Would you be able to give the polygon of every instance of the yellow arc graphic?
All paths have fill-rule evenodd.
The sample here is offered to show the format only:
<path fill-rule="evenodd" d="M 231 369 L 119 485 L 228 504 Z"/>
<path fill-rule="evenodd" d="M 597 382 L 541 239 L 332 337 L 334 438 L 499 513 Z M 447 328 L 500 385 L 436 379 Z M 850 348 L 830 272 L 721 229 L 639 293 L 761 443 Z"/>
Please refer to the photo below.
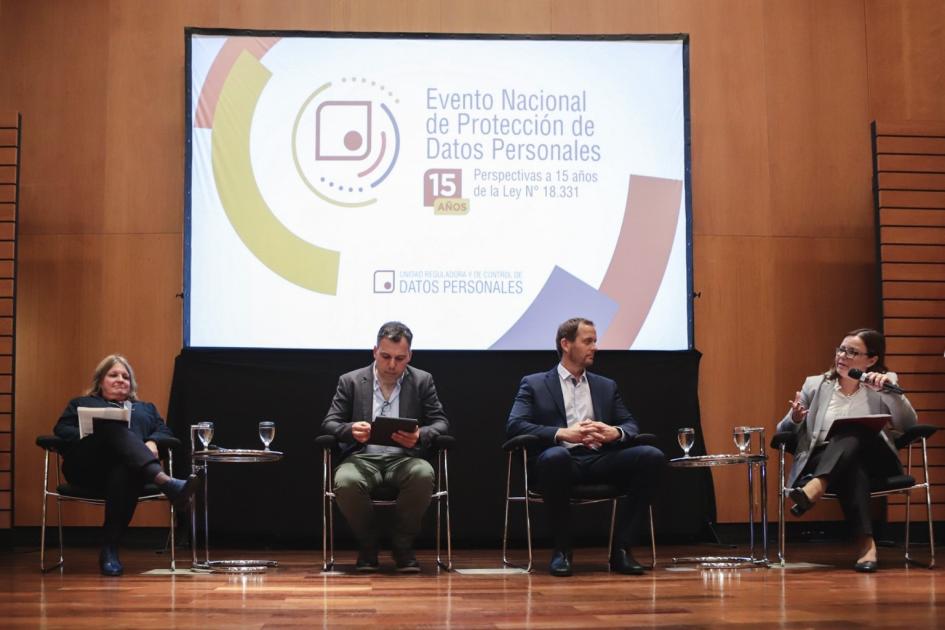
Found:
<path fill-rule="evenodd" d="M 329 295 L 336 295 L 340 252 L 316 246 L 300 238 L 285 227 L 272 212 L 263 198 L 256 183 L 250 156 L 250 132 L 255 105 L 272 74 L 256 58 L 244 51 L 235 62 L 222 88 L 215 113 L 212 134 L 212 159 L 215 182 L 224 211 L 243 243 L 268 268 L 288 281 L 312 291 Z"/>

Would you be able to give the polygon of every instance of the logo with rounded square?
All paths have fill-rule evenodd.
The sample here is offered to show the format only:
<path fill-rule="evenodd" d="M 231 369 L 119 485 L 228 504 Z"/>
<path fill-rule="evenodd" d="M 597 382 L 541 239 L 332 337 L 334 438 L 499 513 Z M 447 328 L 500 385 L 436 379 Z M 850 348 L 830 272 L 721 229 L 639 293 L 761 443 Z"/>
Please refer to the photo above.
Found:
<path fill-rule="evenodd" d="M 315 141 L 316 145 L 316 161 L 346 160 L 363 160 L 369 155 L 371 148 L 371 103 L 367 101 L 327 101 L 318 105 L 315 115 L 316 121 Z"/>
<path fill-rule="evenodd" d="M 293 159 L 298 175 L 316 196 L 331 204 L 344 207 L 360 207 L 376 203 L 378 189 L 390 176 L 398 160 L 400 145 L 399 128 L 392 109 L 399 101 L 384 83 L 357 76 L 341 78 L 321 85 L 308 96 L 299 109 L 294 122 L 292 144 Z"/>
<path fill-rule="evenodd" d="M 376 270 L 374 273 L 374 293 L 393 293 L 395 284 L 395 271 L 391 270 Z"/>

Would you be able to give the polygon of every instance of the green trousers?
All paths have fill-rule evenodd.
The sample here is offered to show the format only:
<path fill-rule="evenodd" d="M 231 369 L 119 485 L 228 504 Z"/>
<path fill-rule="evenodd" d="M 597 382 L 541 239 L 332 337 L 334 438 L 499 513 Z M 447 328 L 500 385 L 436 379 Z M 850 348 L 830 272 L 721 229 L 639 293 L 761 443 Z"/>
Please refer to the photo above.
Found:
<path fill-rule="evenodd" d="M 372 492 L 381 485 L 396 487 L 398 491 L 394 522 L 391 534 L 392 548 L 395 553 L 412 549 L 414 539 L 419 531 L 424 513 L 430 502 L 434 487 L 434 469 L 425 459 L 397 454 L 378 454 L 356 454 L 347 458 L 336 468 L 334 476 L 334 488 L 337 504 L 356 536 L 362 549 L 376 550 L 378 546 L 378 530 L 371 498 Z"/>

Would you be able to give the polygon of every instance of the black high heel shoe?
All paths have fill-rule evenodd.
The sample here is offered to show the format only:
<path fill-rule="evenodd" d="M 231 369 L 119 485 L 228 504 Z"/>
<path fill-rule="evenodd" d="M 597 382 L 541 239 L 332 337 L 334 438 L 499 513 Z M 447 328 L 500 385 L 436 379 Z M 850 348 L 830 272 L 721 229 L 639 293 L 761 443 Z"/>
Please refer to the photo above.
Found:
<path fill-rule="evenodd" d="M 801 488 L 792 488 L 789 493 L 789 498 L 796 504 L 789 509 L 794 516 L 800 517 L 814 506 L 814 502 L 810 500 Z"/>

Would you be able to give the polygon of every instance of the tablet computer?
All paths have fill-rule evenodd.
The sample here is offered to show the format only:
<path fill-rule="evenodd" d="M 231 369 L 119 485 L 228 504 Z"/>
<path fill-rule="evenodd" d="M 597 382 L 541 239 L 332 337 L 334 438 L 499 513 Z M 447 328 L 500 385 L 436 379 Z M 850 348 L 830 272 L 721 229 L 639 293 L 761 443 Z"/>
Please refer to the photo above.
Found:
<path fill-rule="evenodd" d="M 368 444 L 402 447 L 392 439 L 393 433 L 397 431 L 404 431 L 409 433 L 416 432 L 418 425 L 418 420 L 414 419 L 384 416 L 377 416 L 372 424 L 371 434 Z"/>
<path fill-rule="evenodd" d="M 831 425 L 826 438 L 829 440 L 832 436 L 845 430 L 850 427 L 862 427 L 869 430 L 874 433 L 879 433 L 891 420 L 891 415 L 887 414 L 873 414 L 854 417 L 837 418 Z"/>

